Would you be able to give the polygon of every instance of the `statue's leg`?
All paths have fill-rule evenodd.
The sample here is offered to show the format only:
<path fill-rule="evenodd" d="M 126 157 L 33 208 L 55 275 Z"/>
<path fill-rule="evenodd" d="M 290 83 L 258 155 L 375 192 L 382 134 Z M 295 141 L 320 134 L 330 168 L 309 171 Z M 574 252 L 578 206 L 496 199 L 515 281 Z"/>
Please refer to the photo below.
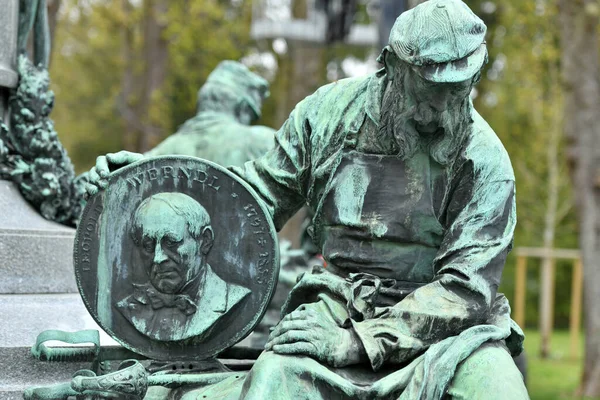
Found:
<path fill-rule="evenodd" d="M 529 399 L 522 376 L 509 353 L 503 344 L 497 342 L 485 344 L 459 365 L 448 391 L 449 397 L 454 400 L 480 399 L 493 400 L 525 400 Z"/>
<path fill-rule="evenodd" d="M 330 369 L 310 357 L 278 355 L 272 352 L 264 352 L 253 367 L 244 384 L 241 398 L 249 400 L 268 399 L 304 399 L 308 400 L 329 399 L 334 400 L 351 399 L 356 389 L 350 382 Z"/>
<path fill-rule="evenodd" d="M 342 376 L 311 358 L 303 356 L 295 356 L 279 355 L 272 352 L 264 352 L 257 360 L 252 369 L 244 379 L 230 379 L 203 389 L 193 391 L 182 398 L 182 400 L 198 400 L 207 399 L 230 400 L 263 400 L 267 399 L 288 400 L 348 400 L 357 398 L 357 394 L 361 389 Z"/>

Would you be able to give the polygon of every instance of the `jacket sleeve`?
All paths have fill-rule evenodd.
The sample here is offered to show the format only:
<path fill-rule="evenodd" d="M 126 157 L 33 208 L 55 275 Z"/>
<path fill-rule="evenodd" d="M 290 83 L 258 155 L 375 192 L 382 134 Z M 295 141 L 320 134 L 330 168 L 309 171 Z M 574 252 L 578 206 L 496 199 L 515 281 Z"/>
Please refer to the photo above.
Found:
<path fill-rule="evenodd" d="M 310 125 L 306 119 L 302 117 L 302 110 L 306 109 L 307 99 L 297 105 L 297 106 L 279 131 L 275 134 L 275 145 L 261 157 L 253 161 L 247 162 L 242 168 L 234 167 L 230 168 L 232 172 L 236 174 L 253 187 L 267 207 L 273 219 L 276 229 L 280 230 L 288 219 L 306 202 L 306 189 L 310 168 L 310 155 L 308 145 L 310 130 Z"/>
<path fill-rule="evenodd" d="M 435 276 L 432 282 L 416 290 L 394 306 L 382 309 L 371 319 L 353 323 L 354 329 L 363 344 L 374 371 L 386 363 L 402 363 L 425 351 L 429 346 L 446 338 L 455 335 L 472 326 L 486 323 L 499 285 L 506 257 L 511 248 L 516 219 L 514 179 L 489 180 L 489 175 L 476 178 L 474 173 L 466 173 L 459 181 L 449 201 L 446 215 L 447 229 L 438 253 L 434 261 Z"/>

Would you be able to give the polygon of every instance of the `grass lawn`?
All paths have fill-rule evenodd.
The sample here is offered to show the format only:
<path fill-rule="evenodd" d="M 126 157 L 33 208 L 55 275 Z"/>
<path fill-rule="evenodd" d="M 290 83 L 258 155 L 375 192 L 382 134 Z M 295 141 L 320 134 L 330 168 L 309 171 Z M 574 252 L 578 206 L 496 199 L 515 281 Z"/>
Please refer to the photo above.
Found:
<path fill-rule="evenodd" d="M 571 359 L 569 352 L 570 347 L 568 331 L 555 331 L 551 340 L 551 357 L 544 360 L 539 358 L 540 335 L 538 331 L 528 330 L 526 334 L 525 347 L 527 353 L 528 367 L 528 390 L 532 400 L 550 400 L 581 399 L 575 395 L 580 379 L 582 370 L 583 336 L 580 341 L 580 347 L 576 359 Z"/>

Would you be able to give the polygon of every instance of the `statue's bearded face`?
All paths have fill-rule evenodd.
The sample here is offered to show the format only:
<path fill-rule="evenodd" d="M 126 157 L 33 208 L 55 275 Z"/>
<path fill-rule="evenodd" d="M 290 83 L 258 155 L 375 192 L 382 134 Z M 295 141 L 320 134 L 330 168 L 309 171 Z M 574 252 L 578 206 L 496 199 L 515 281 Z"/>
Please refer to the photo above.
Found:
<path fill-rule="evenodd" d="M 460 145 L 468 130 L 471 119 L 470 110 L 469 95 L 474 83 L 473 79 L 457 83 L 434 83 L 425 80 L 408 65 L 397 60 L 390 63 L 388 76 L 389 81 L 382 100 L 381 109 L 380 134 L 395 137 L 399 155 L 404 158 L 412 156 L 418 149 L 424 147 L 436 161 L 445 165 Z"/>
<path fill-rule="evenodd" d="M 433 132 L 442 126 L 442 117 L 445 112 L 450 113 L 459 112 L 460 106 L 469 95 L 472 87 L 471 80 L 457 83 L 434 83 L 426 81 L 412 70 L 405 75 L 404 86 L 407 94 L 412 100 L 416 107 L 413 118 L 418 132 L 429 133 Z"/>
<path fill-rule="evenodd" d="M 177 293 L 190 281 L 200 273 L 204 255 L 200 251 L 202 239 L 194 239 L 188 229 L 185 217 L 176 213 L 173 209 L 162 202 L 151 202 L 137 219 L 139 225 L 137 230 L 141 233 L 140 243 L 142 259 L 152 285 L 158 290 L 164 293 Z"/>

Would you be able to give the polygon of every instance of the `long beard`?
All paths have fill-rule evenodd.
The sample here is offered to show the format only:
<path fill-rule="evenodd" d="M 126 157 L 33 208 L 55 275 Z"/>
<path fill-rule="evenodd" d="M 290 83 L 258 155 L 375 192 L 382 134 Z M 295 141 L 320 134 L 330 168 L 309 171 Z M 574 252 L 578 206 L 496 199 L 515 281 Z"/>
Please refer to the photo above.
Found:
<path fill-rule="evenodd" d="M 388 138 L 394 137 L 398 156 L 405 160 L 411 158 L 419 150 L 427 152 L 437 162 L 442 165 L 448 165 L 454 158 L 471 128 L 471 106 L 468 96 L 454 107 L 438 113 L 428 104 L 410 104 L 406 97 L 399 94 L 403 93 L 402 88 L 392 87 L 391 90 L 387 90 L 382 102 L 379 134 Z M 423 134 L 418 132 L 416 128 L 416 122 L 437 121 L 437 126 L 432 134 Z"/>

